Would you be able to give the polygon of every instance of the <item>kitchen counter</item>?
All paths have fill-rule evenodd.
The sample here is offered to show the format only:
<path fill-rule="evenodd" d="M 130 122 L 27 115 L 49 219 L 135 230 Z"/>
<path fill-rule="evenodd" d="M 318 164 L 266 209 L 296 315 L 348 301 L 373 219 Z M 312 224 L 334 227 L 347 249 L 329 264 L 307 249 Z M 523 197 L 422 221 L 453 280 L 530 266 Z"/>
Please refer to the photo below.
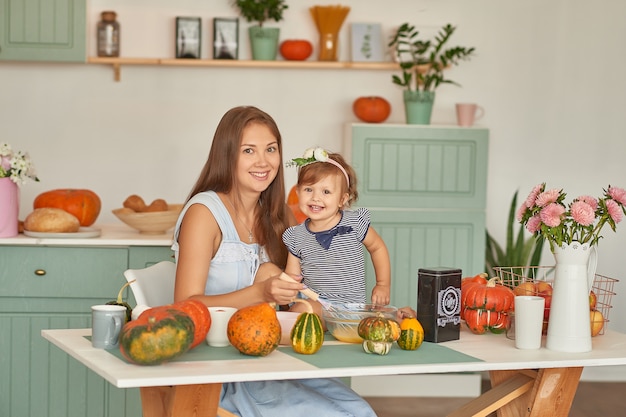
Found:
<path fill-rule="evenodd" d="M 27 246 L 39 245 L 48 246 L 171 246 L 173 239 L 173 229 L 163 234 L 143 234 L 123 224 L 96 224 L 90 227 L 101 230 L 101 236 L 92 238 L 37 238 L 26 236 L 21 233 L 17 236 L 9 238 L 0 238 L 0 245 Z"/>

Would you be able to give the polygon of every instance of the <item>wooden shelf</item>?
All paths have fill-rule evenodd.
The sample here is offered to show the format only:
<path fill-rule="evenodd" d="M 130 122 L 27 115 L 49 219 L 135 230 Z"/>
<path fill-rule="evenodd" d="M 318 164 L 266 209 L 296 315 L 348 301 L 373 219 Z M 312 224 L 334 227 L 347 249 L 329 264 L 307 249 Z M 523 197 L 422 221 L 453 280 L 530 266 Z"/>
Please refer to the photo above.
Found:
<path fill-rule="evenodd" d="M 379 62 L 375 63 L 363 62 L 289 61 L 229 60 L 201 59 L 137 58 L 118 58 L 96 57 L 89 57 L 87 61 L 90 64 L 111 65 L 114 70 L 114 77 L 115 81 L 120 81 L 121 65 L 154 65 L 177 66 L 245 68 L 274 69 L 336 69 L 359 70 L 397 70 L 399 67 L 397 63 L 391 62 Z"/>

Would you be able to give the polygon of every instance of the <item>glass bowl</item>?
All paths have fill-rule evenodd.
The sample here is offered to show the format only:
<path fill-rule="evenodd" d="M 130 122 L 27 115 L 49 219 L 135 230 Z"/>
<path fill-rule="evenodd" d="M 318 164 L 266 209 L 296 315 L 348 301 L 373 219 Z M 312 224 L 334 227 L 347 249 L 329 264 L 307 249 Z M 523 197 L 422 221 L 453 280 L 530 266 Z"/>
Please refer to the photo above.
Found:
<path fill-rule="evenodd" d="M 380 313 L 386 318 L 396 320 L 397 308 L 393 306 L 384 306 L 371 304 L 357 303 L 332 303 L 332 308 L 323 310 L 322 317 L 324 319 L 327 329 L 337 340 L 349 343 L 361 343 L 363 339 L 358 334 L 358 325 L 363 318 L 376 315 Z"/>

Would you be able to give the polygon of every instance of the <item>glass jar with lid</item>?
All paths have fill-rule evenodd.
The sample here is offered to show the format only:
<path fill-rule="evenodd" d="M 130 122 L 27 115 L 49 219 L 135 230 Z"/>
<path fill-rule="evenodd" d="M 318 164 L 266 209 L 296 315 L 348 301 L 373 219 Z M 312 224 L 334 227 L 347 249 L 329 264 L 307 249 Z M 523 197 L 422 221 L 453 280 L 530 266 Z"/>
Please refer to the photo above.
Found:
<path fill-rule="evenodd" d="M 103 11 L 101 14 L 101 20 L 97 25 L 97 55 L 100 57 L 118 57 L 120 52 L 120 28 L 119 24 L 116 20 L 116 13 L 112 11 Z"/>

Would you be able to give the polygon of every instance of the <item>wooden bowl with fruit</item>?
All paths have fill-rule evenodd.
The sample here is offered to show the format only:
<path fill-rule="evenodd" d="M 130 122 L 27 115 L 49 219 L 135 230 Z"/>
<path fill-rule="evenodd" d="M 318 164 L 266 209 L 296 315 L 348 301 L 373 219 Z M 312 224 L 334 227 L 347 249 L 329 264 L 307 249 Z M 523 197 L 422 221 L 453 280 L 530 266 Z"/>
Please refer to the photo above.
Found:
<path fill-rule="evenodd" d="M 146 205 L 141 197 L 134 195 L 128 197 L 125 201 L 122 208 L 119 208 L 112 211 L 114 215 L 124 223 L 134 229 L 143 234 L 163 234 L 174 227 L 184 204 L 168 204 L 165 200 L 161 199 L 154 200 L 150 205 Z"/>

